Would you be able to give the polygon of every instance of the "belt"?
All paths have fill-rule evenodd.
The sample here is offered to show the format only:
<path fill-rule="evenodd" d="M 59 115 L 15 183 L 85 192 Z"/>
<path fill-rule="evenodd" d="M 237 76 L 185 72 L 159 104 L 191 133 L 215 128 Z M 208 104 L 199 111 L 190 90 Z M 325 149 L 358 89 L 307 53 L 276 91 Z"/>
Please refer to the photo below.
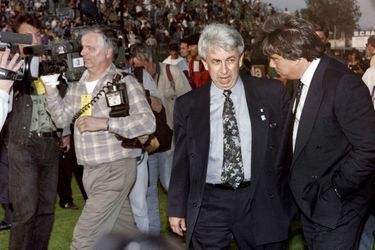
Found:
<path fill-rule="evenodd" d="M 56 131 L 50 132 L 36 132 L 32 131 L 34 132 L 30 132 L 30 136 L 31 135 L 39 137 L 48 137 L 57 138 L 58 136 L 57 132 Z"/>
<path fill-rule="evenodd" d="M 206 185 L 211 187 L 216 188 L 228 190 L 234 190 L 241 189 L 247 187 L 251 185 L 251 181 L 243 181 L 245 182 L 241 182 L 239 186 L 237 188 L 233 188 L 230 184 L 226 183 L 213 184 L 211 183 L 206 183 Z"/>

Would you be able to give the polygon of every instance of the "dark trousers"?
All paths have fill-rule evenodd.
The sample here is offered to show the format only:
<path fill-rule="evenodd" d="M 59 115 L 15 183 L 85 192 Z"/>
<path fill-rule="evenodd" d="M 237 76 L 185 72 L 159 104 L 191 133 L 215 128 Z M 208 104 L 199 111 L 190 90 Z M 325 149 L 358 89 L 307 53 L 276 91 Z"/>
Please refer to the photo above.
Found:
<path fill-rule="evenodd" d="M 71 183 L 73 174 L 74 173 L 75 178 L 82 195 L 85 200 L 87 199 L 87 195 L 85 191 L 82 183 L 83 169 L 83 165 L 78 165 L 75 155 L 74 146 L 72 146 L 69 152 L 64 153 L 60 152 L 59 163 L 58 188 L 59 204 L 62 208 L 66 203 L 73 202 Z"/>
<path fill-rule="evenodd" d="M 9 172 L 8 155 L 8 151 L 5 144 L 1 143 L 0 150 L 0 202 L 4 210 L 4 217 L 3 221 L 7 223 L 11 223 L 12 221 L 11 219 L 12 215 L 11 206 L 9 198 Z"/>
<path fill-rule="evenodd" d="M 301 220 L 303 229 L 303 233 L 309 250 L 354 250 L 358 249 L 358 245 L 362 229 L 366 218 L 359 216 L 356 211 L 352 209 L 348 204 L 344 204 L 341 216 L 339 220 L 335 229 L 328 228 L 324 226 L 315 223 L 310 220 L 305 216 L 301 214 Z"/>
<path fill-rule="evenodd" d="M 25 138 L 25 142 L 21 144 L 15 144 L 10 139 L 9 148 L 9 183 L 10 199 L 13 206 L 13 220 L 10 235 L 10 250 L 22 250 L 26 249 L 39 250 L 47 250 L 54 219 L 54 210 L 57 190 L 58 170 L 58 142 L 56 138 L 48 137 L 38 137 L 34 135 L 28 138 Z"/>
<path fill-rule="evenodd" d="M 282 249 L 282 244 L 280 243 L 271 244 L 260 246 L 256 246 L 254 237 L 252 231 L 250 230 L 249 215 L 251 213 L 250 208 L 250 201 L 249 194 L 250 186 L 235 190 L 228 190 L 206 185 L 200 210 L 196 224 L 193 232 L 192 239 L 193 249 L 230 249 L 230 245 L 233 240 L 235 241 L 239 249 L 249 250 L 253 249 L 260 250 L 271 250 Z"/>

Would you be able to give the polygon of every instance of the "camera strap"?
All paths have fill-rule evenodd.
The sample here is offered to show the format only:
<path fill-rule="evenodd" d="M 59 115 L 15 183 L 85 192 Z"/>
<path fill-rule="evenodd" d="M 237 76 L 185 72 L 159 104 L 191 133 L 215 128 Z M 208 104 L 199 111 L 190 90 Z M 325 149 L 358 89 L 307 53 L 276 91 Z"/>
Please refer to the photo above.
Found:
<path fill-rule="evenodd" d="M 171 73 L 170 68 L 170 64 L 166 64 L 166 71 L 169 82 L 170 81 L 172 89 L 175 91 L 175 82 Z"/>
<path fill-rule="evenodd" d="M 11 80 L 15 81 L 16 80 L 21 80 L 17 78 L 19 77 L 18 76 L 17 72 L 12 71 L 4 68 L 0 68 L 0 79 L 3 80 Z"/>
<path fill-rule="evenodd" d="M 89 102 L 85 105 L 73 116 L 72 123 L 74 124 L 77 119 L 88 110 L 92 108 L 92 107 L 102 96 L 106 94 L 109 85 L 113 84 L 114 83 L 107 82 L 107 84 L 100 89 L 96 95 L 92 98 L 90 102 Z M 112 82 L 116 82 L 117 83 L 123 76 L 124 75 L 116 72 L 113 76 Z"/>

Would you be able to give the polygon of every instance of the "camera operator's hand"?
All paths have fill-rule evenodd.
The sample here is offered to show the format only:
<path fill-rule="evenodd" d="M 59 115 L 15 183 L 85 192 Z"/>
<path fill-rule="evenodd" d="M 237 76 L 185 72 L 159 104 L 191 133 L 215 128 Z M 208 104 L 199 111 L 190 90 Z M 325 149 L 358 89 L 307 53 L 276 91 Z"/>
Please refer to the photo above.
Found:
<path fill-rule="evenodd" d="M 56 87 L 59 83 L 58 79 L 60 75 L 60 73 L 55 74 L 42 76 L 40 77 L 45 86 Z"/>
<path fill-rule="evenodd" d="M 16 72 L 20 69 L 23 63 L 23 60 L 17 62 L 19 55 L 17 52 L 9 62 L 10 55 L 10 51 L 11 50 L 7 49 L 4 51 L 0 51 L 0 68 L 1 68 Z M 0 79 L 0 89 L 5 90 L 3 91 L 9 92 L 9 91 L 12 86 L 14 81 L 12 80 L 8 80 Z"/>
<path fill-rule="evenodd" d="M 101 118 L 89 116 L 82 116 L 75 121 L 75 125 L 80 133 L 86 132 L 90 132 L 101 131 L 107 130 L 107 126 L 108 120 L 107 118 Z"/>

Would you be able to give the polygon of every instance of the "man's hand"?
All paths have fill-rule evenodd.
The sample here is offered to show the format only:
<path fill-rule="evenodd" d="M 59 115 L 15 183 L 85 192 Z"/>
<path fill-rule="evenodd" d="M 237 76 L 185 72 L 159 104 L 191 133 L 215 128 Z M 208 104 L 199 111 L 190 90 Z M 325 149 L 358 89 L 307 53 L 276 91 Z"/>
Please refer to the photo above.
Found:
<path fill-rule="evenodd" d="M 152 96 L 150 96 L 151 104 L 151 106 L 152 110 L 158 112 L 156 113 L 160 113 L 160 112 L 162 109 L 162 102 L 159 98 Z"/>
<path fill-rule="evenodd" d="M 168 217 L 169 223 L 171 228 L 173 232 L 181 236 L 183 236 L 183 234 L 186 230 L 186 227 L 185 218 L 172 217 Z"/>
<path fill-rule="evenodd" d="M 43 76 L 40 77 L 42 81 L 45 86 L 56 87 L 59 83 L 58 79 L 60 75 L 60 73 L 56 73 L 56 74 L 47 75 Z"/>
<path fill-rule="evenodd" d="M 87 132 L 103 131 L 107 130 L 107 128 L 108 118 L 100 118 L 89 116 L 80 116 L 82 117 L 78 118 L 75 124 L 80 133 Z"/>
<path fill-rule="evenodd" d="M 149 138 L 149 135 L 145 135 L 138 137 L 138 139 L 142 145 L 143 144 L 146 143 Z"/>
<path fill-rule="evenodd" d="M 19 55 L 17 52 L 9 62 L 8 60 L 10 55 L 10 51 L 8 48 L 4 51 L 0 51 L 0 68 L 1 68 L 16 72 L 20 69 L 23 63 L 23 59 L 18 62 L 17 61 L 19 57 Z M 5 90 L 3 91 L 9 92 L 9 91 L 12 86 L 14 81 L 12 80 L 1 80 L 0 78 L 0 89 Z"/>
<path fill-rule="evenodd" d="M 69 151 L 71 147 L 71 135 L 66 135 L 65 137 L 64 135 L 61 141 L 61 148 L 63 148 L 65 153 L 68 152 L 69 152 Z"/>

